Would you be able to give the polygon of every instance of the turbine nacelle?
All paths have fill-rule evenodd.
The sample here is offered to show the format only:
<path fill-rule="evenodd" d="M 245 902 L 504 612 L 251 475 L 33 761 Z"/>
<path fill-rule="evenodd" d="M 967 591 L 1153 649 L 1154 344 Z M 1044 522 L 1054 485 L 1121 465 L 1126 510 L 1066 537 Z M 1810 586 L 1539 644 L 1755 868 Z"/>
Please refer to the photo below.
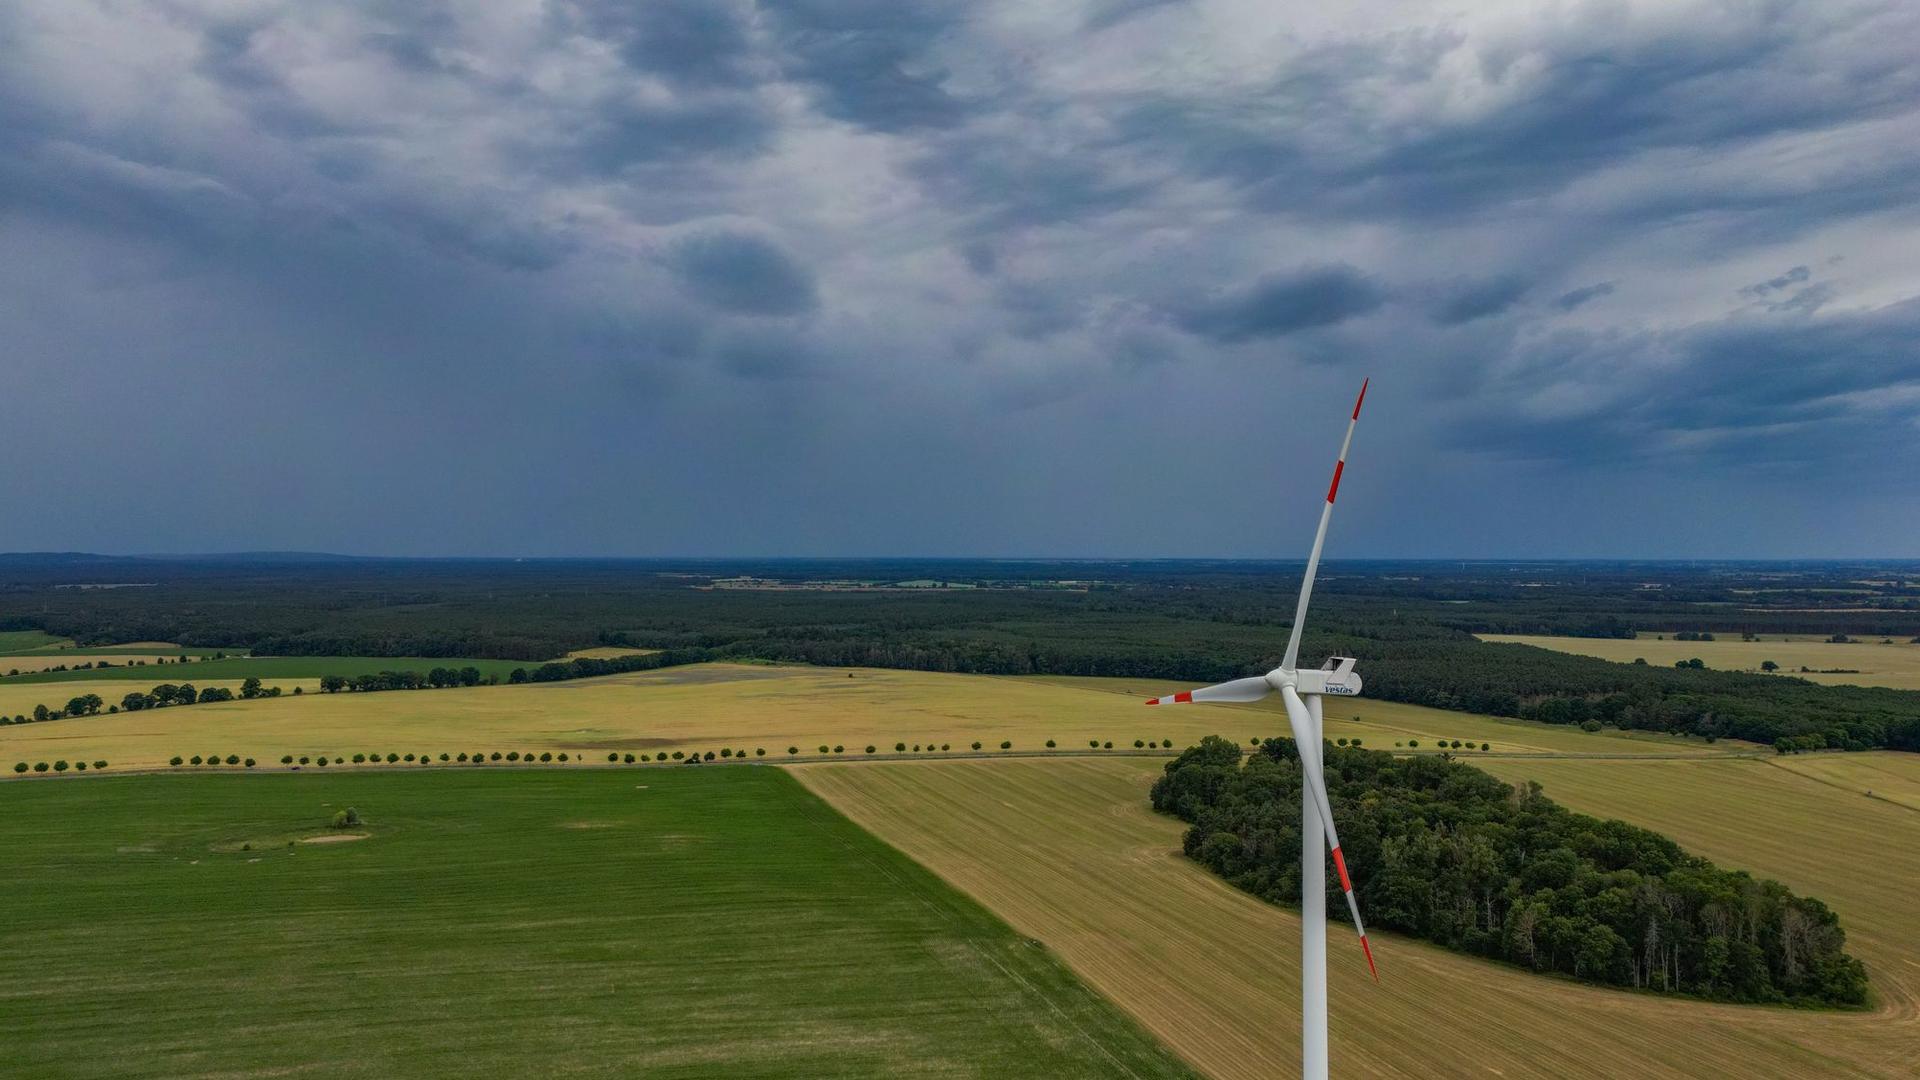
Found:
<path fill-rule="evenodd" d="M 1348 657 L 1329 657 L 1320 669 L 1294 672 L 1293 683 L 1298 693 L 1305 695 L 1359 696 L 1364 683 L 1355 670 L 1356 659 Z M 1277 671 L 1269 675 L 1270 680 L 1283 673 Z"/>

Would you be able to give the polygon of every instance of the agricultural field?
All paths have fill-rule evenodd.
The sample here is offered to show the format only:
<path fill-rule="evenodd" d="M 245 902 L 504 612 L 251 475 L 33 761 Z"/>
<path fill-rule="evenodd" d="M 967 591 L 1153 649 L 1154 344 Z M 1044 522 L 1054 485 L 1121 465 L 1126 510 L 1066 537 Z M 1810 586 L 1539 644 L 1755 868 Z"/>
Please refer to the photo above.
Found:
<path fill-rule="evenodd" d="M 1181 1064 L 1047 952 L 808 794 L 784 769 L 736 768 L 575 773 L 552 771 L 112 778 L 11 787 L 0 829 L 9 871 L 0 881 L 1 1071 L 20 1076 L 125 1077 L 316 1075 L 333 1077 L 608 1076 L 852 1077 L 1189 1076 Z M 337 834 L 326 823 L 349 805 L 365 822 Z"/>
<path fill-rule="evenodd" d="M 1720 863 L 1775 877 L 1834 904 L 1851 933 L 1850 949 L 1868 965 L 1879 1004 L 1862 1012 L 1817 1012 L 1713 1004 L 1596 988 L 1538 976 L 1391 935 L 1378 935 L 1381 982 L 1374 986 L 1347 929 L 1335 923 L 1329 948 L 1334 1066 L 1338 1074 L 1438 1077 L 1911 1077 L 1920 1055 L 1920 952 L 1907 895 L 1920 876 L 1920 815 L 1795 775 L 1766 761 L 1725 759 L 1627 761 L 1505 758 L 1485 766 L 1513 779 L 1538 778 L 1566 805 L 1659 829 Z M 1178 854 L 1183 824 L 1150 811 L 1145 793 L 1161 765 L 1146 758 L 1064 761 L 825 763 L 796 767 L 800 779 L 849 816 L 990 907 L 1019 931 L 1044 943 L 1202 1072 L 1220 1078 L 1269 1077 L 1298 1058 L 1298 918 L 1228 886 Z"/>
<path fill-rule="evenodd" d="M 436 667 L 475 667 L 484 675 L 506 679 L 514 668 L 536 669 L 540 662 L 460 658 L 397 657 L 264 657 L 230 656 L 224 659 L 157 666 L 126 666 L 122 658 L 109 657 L 118 666 L 102 669 L 34 672 L 0 678 L 0 687 L 65 682 L 95 682 L 100 681 L 193 682 L 198 685 L 217 680 L 242 680 L 248 677 L 282 681 L 319 678 L 323 675 L 355 676 L 389 670 L 426 672 Z M 0 673 L 19 665 L 11 657 L 0 657 Z M 79 662 L 70 656 L 63 663 Z"/>
<path fill-rule="evenodd" d="M 1519 644 L 1624 663 L 1643 658 L 1651 665 L 1670 667 L 1677 662 L 1697 658 L 1709 669 L 1759 673 L 1766 660 L 1780 665 L 1779 673 L 1830 685 L 1877 686 L 1911 690 L 1920 689 L 1920 646 L 1903 639 L 1860 639 L 1846 643 L 1830 643 L 1820 635 L 1761 635 L 1757 641 L 1741 641 L 1738 635 L 1721 635 L 1711 642 L 1660 640 L 1659 635 L 1643 634 L 1633 639 L 1481 634 L 1482 641 Z M 1849 669 L 1841 673 L 1824 669 Z"/>
<path fill-rule="evenodd" d="M 769 757 L 785 757 L 789 745 L 811 755 L 823 744 L 860 756 L 868 744 L 888 753 L 899 742 L 967 749 L 976 741 L 995 754 L 1004 740 L 1018 753 L 1043 752 L 1051 738 L 1059 751 L 1088 751 L 1090 740 L 1131 752 L 1134 741 L 1171 741 L 1179 748 L 1226 726 L 1241 741 L 1287 733 L 1287 722 L 1276 701 L 1204 709 L 1143 706 L 1146 695 L 1179 688 L 1131 681 L 991 677 L 888 670 L 733 664 L 703 664 L 566 682 L 358 694 L 315 694 L 313 682 L 281 682 L 288 695 L 300 684 L 305 694 L 0 727 L 0 770 L 20 760 L 105 759 L 118 767 L 159 768 L 171 757 L 219 752 L 277 763 L 280 756 L 366 753 L 565 752 L 603 761 L 605 753 L 767 749 Z M 1499 754 L 1715 755 L 1753 751 L 1738 743 L 1579 730 L 1380 702 L 1343 702 L 1327 722 L 1328 737 L 1358 737 L 1374 748 L 1415 741 L 1428 753 L 1440 737 L 1484 742 Z M 113 703 L 127 684 L 11 685 L 0 681 L 0 712 L 27 713 L 41 700 L 56 708 L 73 694 L 90 690 Z"/>

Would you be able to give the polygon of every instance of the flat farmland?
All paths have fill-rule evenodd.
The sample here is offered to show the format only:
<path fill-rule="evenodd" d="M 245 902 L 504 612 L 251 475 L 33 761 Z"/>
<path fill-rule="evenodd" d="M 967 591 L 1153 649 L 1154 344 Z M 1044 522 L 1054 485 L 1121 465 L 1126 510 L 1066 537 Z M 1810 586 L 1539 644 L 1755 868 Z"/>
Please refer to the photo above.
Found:
<path fill-rule="evenodd" d="M 120 767 L 159 767 L 175 754 L 233 753 L 275 763 L 284 754 L 570 752 L 602 760 L 607 752 L 651 753 L 764 748 L 777 759 L 792 745 L 811 755 L 821 745 L 841 745 L 857 756 L 870 744 L 890 753 L 895 743 L 949 745 L 959 752 L 978 740 L 991 753 L 1005 740 L 1018 752 L 1042 752 L 1049 738 L 1062 750 L 1087 750 L 1091 740 L 1130 750 L 1135 739 L 1187 745 L 1221 729 L 1242 740 L 1287 733 L 1285 717 L 1273 701 L 1247 706 L 1145 707 L 1140 687 L 1124 682 L 1019 679 L 888 670 L 709 664 L 555 683 L 355 694 L 306 694 L 0 727 L 0 769 L 18 760 L 105 759 Z M 1739 744 L 1599 733 L 1360 700 L 1341 704 L 1327 724 L 1329 737 L 1358 736 L 1377 748 L 1418 737 L 1426 748 L 1441 736 L 1492 743 L 1496 753 L 1709 755 L 1735 752 Z M 0 710 L 28 713 L 42 699 L 54 707 L 87 688 L 114 703 L 127 684 L 0 685 Z"/>
<path fill-rule="evenodd" d="M 218 660 L 204 660 L 160 666 L 128 666 L 116 660 L 116 667 L 78 671 L 41 671 L 0 678 L 0 687 L 49 683 L 110 681 L 193 682 L 197 685 L 216 680 L 240 680 L 251 676 L 267 680 L 317 679 L 323 675 L 357 676 L 386 670 L 427 672 L 438 666 L 457 669 L 469 666 L 504 680 L 514 668 L 537 668 L 541 662 L 458 658 L 402 657 L 267 657 L 231 656 Z M 17 665 L 11 658 L 0 658 L 0 672 Z"/>
<path fill-rule="evenodd" d="M 1720 861 L 1781 879 L 1835 903 L 1881 999 L 1871 1012 L 1816 1012 L 1720 1005 L 1587 987 L 1484 962 L 1387 934 L 1376 945 L 1383 981 L 1374 986 L 1346 928 L 1330 927 L 1331 1033 L 1336 1074 L 1415 1077 L 1911 1077 L 1920 1058 L 1920 949 L 1907 897 L 1920 875 L 1920 815 L 1887 803 L 1874 804 L 1858 824 L 1835 832 L 1822 828 L 1823 815 L 1848 813 L 1868 800 L 1755 761 L 1606 761 L 1506 759 L 1495 768 L 1516 778 L 1537 774 L 1566 804 L 1662 829 Z M 1051 946 L 1087 982 L 1106 993 L 1200 1070 L 1217 1078 L 1283 1075 L 1298 1059 L 1298 918 L 1233 889 L 1178 854 L 1183 823 L 1151 813 L 1145 793 L 1160 766 L 1143 758 L 1067 761 L 824 763 L 794 769 L 804 782 L 854 819 L 993 909 L 1017 929 Z"/>
<path fill-rule="evenodd" d="M 1118 1010 L 978 905 L 845 820 L 776 768 L 720 770 L 137 777 L 10 787 L 0 830 L 9 870 L 0 881 L 0 1073 L 39 1077 L 323 1076 L 332 1077 L 614 1076 L 685 1077 L 1176 1077 L 1188 1071 Z M 347 804 L 366 818 L 353 843 L 302 844 Z"/>
<path fill-rule="evenodd" d="M 1657 635 L 1643 635 L 1635 639 L 1618 639 L 1482 634 L 1482 641 L 1520 644 L 1624 663 L 1640 658 L 1652 665 L 1670 667 L 1677 662 L 1697 658 L 1709 669 L 1759 672 L 1762 663 L 1770 660 L 1782 666 L 1779 673 L 1831 685 L 1846 684 L 1920 690 L 1920 646 L 1898 638 L 1884 645 L 1879 638 L 1845 643 L 1828 643 L 1817 635 L 1763 636 L 1755 642 L 1740 641 L 1737 635 L 1709 642 L 1658 640 Z M 1851 673 L 1827 673 L 1821 669 L 1851 669 Z"/>

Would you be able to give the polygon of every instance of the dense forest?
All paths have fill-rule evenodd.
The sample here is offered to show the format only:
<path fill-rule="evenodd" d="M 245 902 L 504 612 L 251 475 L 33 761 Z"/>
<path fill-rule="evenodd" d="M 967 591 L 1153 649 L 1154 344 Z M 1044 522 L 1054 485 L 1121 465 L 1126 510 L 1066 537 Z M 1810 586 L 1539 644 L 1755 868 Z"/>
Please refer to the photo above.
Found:
<path fill-rule="evenodd" d="M 277 655 L 408 655 L 546 660 L 577 648 L 606 644 L 689 651 L 685 655 L 1003 674 L 1110 675 L 1208 683 L 1268 669 L 1283 651 L 1297 586 L 1297 562 L 799 561 L 370 560 L 283 556 L 132 560 L 94 556 L 0 556 L 0 629 L 39 629 L 94 644 L 151 639 Z M 1889 747 L 1920 751 L 1920 692 L 1818 685 L 1790 677 L 1631 665 L 1476 639 L 1475 632 L 1541 632 L 1625 636 L 1635 632 L 1848 634 L 1871 637 L 1920 635 L 1920 567 L 1913 564 L 1331 563 L 1323 569 L 1304 654 L 1358 656 L 1370 697 L 1543 721 L 1743 738 L 1792 749 Z"/>
<path fill-rule="evenodd" d="M 1780 883 L 1717 867 L 1650 830 L 1570 812 L 1547 799 L 1537 783 L 1516 788 L 1470 766 L 1431 756 L 1398 758 L 1384 752 L 1326 746 L 1326 779 L 1351 876 L 1368 924 L 1422 937 L 1445 947 L 1592 982 L 1725 1000 L 1857 1006 L 1868 1000 L 1863 966 L 1844 952 L 1845 937 L 1835 914 L 1817 899 L 1796 896 Z M 1211 736 L 1170 763 L 1151 791 L 1154 808 L 1186 820 L 1185 853 L 1232 883 L 1271 902 L 1293 904 L 1299 895 L 1301 775 L 1297 748 L 1291 739 L 1270 739 L 1243 763 L 1238 745 Z M 1328 912 L 1345 913 L 1330 875 Z"/>

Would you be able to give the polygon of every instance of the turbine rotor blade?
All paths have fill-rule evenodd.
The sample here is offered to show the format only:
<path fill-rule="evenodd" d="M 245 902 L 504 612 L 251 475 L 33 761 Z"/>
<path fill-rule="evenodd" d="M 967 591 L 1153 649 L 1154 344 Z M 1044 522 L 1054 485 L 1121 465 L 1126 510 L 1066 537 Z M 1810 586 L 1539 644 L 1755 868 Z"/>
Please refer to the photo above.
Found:
<path fill-rule="evenodd" d="M 1150 699 L 1144 703 L 1150 705 L 1215 702 L 1240 703 L 1258 701 L 1271 692 L 1272 687 L 1261 675 L 1231 681 L 1191 691 Z"/>
<path fill-rule="evenodd" d="M 1305 571 L 1288 644 L 1281 666 L 1284 670 L 1295 670 L 1299 646 L 1309 601 L 1345 461 L 1370 378 L 1363 380 L 1363 385 L 1357 398 L 1335 467 Z"/>
<path fill-rule="evenodd" d="M 1282 696 L 1300 754 L 1304 781 L 1313 798 L 1321 819 L 1341 886 L 1372 976 L 1377 983 L 1378 976 L 1330 808 L 1330 802 L 1325 785 L 1322 747 L 1311 737 L 1312 727 L 1305 703 L 1291 685 L 1282 686 Z"/>

